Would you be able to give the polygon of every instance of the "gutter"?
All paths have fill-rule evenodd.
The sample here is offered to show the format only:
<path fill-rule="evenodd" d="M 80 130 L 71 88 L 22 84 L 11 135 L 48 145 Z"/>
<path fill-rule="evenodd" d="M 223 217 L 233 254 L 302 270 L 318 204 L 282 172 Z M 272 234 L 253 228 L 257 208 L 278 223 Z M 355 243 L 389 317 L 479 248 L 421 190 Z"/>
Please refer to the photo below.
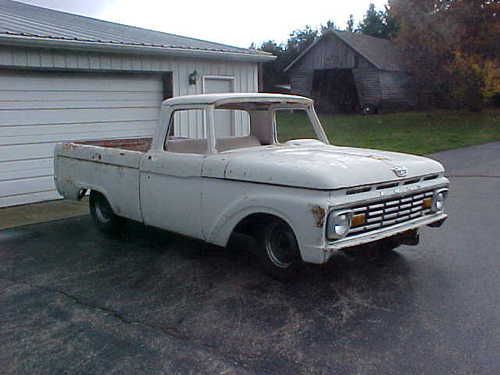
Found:
<path fill-rule="evenodd" d="M 276 56 L 269 54 L 254 54 L 235 52 L 172 47 L 149 46 L 143 45 L 131 45 L 115 43 L 86 41 L 69 39 L 61 39 L 37 37 L 32 37 L 17 35 L 5 35 L 0 35 L 0 44 L 4 45 L 30 47 L 61 49 L 80 51 L 87 51 L 118 53 L 143 54 L 192 58 L 196 57 L 200 58 L 218 60 L 222 59 L 234 61 L 257 62 L 264 62 L 276 60 Z"/>

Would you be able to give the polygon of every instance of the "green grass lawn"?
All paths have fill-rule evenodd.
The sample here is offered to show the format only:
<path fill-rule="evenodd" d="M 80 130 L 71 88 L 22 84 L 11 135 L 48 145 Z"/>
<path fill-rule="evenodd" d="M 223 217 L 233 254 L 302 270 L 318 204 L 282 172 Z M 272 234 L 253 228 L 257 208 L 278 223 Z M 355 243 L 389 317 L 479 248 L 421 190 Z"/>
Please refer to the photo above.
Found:
<path fill-rule="evenodd" d="M 486 110 L 480 113 L 460 111 L 409 112 L 367 116 L 357 115 L 319 115 L 321 121 L 332 144 L 346 146 L 381 149 L 419 154 L 426 154 L 443 150 L 500 140 L 500 110 Z M 279 113 L 277 120 L 280 141 L 297 138 L 307 138 L 313 136 L 309 125 L 303 114 Z"/>

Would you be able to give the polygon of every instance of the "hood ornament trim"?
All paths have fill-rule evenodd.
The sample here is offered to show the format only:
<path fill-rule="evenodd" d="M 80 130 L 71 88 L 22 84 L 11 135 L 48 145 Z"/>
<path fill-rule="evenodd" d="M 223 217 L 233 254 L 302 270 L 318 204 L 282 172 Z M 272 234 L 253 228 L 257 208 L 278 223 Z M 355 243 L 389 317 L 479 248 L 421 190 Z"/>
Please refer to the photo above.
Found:
<path fill-rule="evenodd" d="M 392 169 L 392 170 L 398 178 L 399 177 L 406 177 L 408 174 L 408 168 L 403 166 L 397 166 L 393 168 Z"/>

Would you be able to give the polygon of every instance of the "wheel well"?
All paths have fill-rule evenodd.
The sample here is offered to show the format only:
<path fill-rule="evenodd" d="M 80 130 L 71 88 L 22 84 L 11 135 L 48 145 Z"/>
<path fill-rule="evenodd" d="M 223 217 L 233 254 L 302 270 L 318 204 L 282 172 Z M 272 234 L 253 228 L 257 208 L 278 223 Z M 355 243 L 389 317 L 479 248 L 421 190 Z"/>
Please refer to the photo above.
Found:
<path fill-rule="evenodd" d="M 252 236 L 257 227 L 263 224 L 270 222 L 274 220 L 278 220 L 283 222 L 289 225 L 287 222 L 278 216 L 272 214 L 264 213 L 255 213 L 246 217 L 239 222 L 232 231 L 231 236 L 237 233 Z"/>
<path fill-rule="evenodd" d="M 104 194 L 97 190 L 93 189 L 89 189 L 89 195 L 100 195 L 104 197 L 105 198 L 106 198 Z"/>
<path fill-rule="evenodd" d="M 80 201 L 86 194 L 87 196 L 87 192 L 89 190 L 85 188 L 81 188 L 78 192 L 77 199 Z"/>
<path fill-rule="evenodd" d="M 99 197 L 100 196 L 106 200 L 111 207 L 111 203 L 109 200 L 106 196 L 106 195 L 99 191 L 94 189 L 89 189 L 89 200 L 91 200 L 95 197 Z"/>

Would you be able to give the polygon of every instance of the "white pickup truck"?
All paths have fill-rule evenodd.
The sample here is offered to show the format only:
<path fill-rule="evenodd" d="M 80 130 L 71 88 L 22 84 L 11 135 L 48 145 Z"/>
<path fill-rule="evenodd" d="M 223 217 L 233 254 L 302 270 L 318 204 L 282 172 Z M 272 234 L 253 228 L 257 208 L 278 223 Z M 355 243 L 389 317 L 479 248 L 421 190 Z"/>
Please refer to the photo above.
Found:
<path fill-rule="evenodd" d="M 368 244 L 389 251 L 401 244 L 418 244 L 418 228 L 425 226 L 440 226 L 447 217 L 444 206 L 449 184 L 441 164 L 428 158 L 398 153 L 336 146 L 331 145 L 314 110 L 312 99 L 297 96 L 270 94 L 213 94 L 178 97 L 163 101 L 159 123 L 151 139 L 126 139 L 67 143 L 57 144 L 55 151 L 55 181 L 59 193 L 67 199 L 80 199 L 90 190 L 90 213 L 100 230 L 109 232 L 117 230 L 125 218 L 225 247 L 233 233 L 240 232 L 255 237 L 255 249 L 265 269 L 277 278 L 287 278 L 296 274 L 303 262 L 320 264 L 326 262 L 336 251 Z M 303 134 L 309 129 L 312 138 L 285 140 L 295 133 Z"/>

